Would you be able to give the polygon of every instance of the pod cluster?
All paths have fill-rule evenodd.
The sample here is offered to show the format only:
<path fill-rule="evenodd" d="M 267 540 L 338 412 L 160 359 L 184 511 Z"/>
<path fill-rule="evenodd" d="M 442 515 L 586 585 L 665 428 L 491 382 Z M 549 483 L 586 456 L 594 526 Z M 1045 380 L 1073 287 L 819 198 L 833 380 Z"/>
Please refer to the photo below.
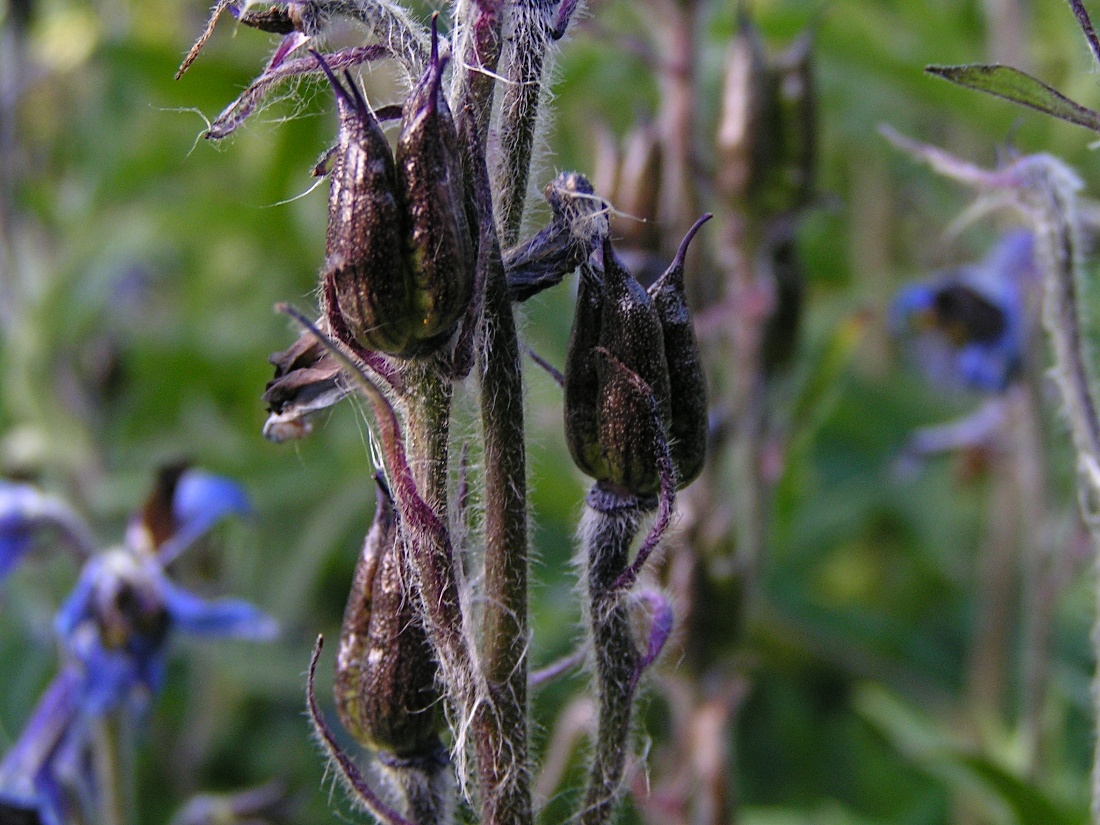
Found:
<path fill-rule="evenodd" d="M 642 287 L 616 254 L 608 239 L 602 245 L 603 270 L 587 262 L 582 266 L 565 374 L 565 426 L 568 446 L 576 465 L 608 491 L 640 497 L 654 496 L 660 488 L 659 445 L 667 441 L 679 489 L 698 477 L 705 459 L 707 435 L 707 398 L 705 377 L 685 293 L 684 260 L 690 240 L 709 215 L 699 220 L 686 235 L 672 264 L 648 290 Z M 631 378 L 631 371 L 651 389 L 654 399 L 646 399 Z"/>
<path fill-rule="evenodd" d="M 431 59 L 427 70 L 403 106 L 399 137 L 392 151 L 377 119 L 349 75 L 342 84 L 319 55 L 315 55 L 336 93 L 339 113 L 338 137 L 331 158 L 331 182 L 325 265 L 322 275 L 322 300 L 333 331 L 365 348 L 404 358 L 423 357 L 437 351 L 447 342 L 473 299 L 476 250 L 467 208 L 458 134 L 441 86 L 446 60 L 439 55 L 437 35 L 433 32 Z"/>

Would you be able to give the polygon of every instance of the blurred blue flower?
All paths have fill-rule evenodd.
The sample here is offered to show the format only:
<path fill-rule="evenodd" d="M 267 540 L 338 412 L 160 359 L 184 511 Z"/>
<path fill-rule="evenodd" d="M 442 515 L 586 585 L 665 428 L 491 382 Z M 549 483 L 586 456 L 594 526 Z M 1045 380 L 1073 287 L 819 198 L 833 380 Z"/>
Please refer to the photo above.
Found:
<path fill-rule="evenodd" d="M 229 480 L 186 469 L 174 481 L 171 503 L 175 532 L 157 548 L 137 539 L 141 531 L 128 531 L 128 544 L 91 556 L 54 621 L 63 659 L 60 671 L 46 691 L 16 743 L 0 763 L 0 821 L 9 812 L 34 812 L 44 825 L 65 825 L 72 821 L 97 821 L 96 812 L 105 795 L 103 778 L 90 754 L 96 729 L 113 714 L 124 713 L 140 717 L 163 683 L 169 641 L 174 630 L 206 637 L 270 640 L 278 633 L 275 620 L 247 602 L 234 599 L 207 600 L 172 583 L 166 574 L 164 564 L 226 516 L 249 512 L 247 499 L 240 487 Z M 24 485 L 0 484 L 0 565 L 0 575 L 12 567 L 41 526 L 42 502 L 63 505 Z M 78 521 L 66 507 L 67 518 Z"/>
<path fill-rule="evenodd" d="M 943 273 L 928 281 L 912 284 L 900 290 L 891 308 L 890 323 L 894 334 L 908 338 L 917 361 L 932 381 L 943 385 L 993 393 L 1004 391 L 1021 372 L 1025 347 L 1025 299 L 1028 283 L 1034 273 L 1034 238 L 1029 231 L 1015 230 L 1004 235 L 982 261 Z"/>
<path fill-rule="evenodd" d="M 53 528 L 66 546 L 82 557 L 87 557 L 96 550 L 95 542 L 84 523 L 76 513 L 59 499 L 42 493 L 31 485 L 0 480 L 0 582 L 10 573 L 32 546 L 37 534 Z"/>

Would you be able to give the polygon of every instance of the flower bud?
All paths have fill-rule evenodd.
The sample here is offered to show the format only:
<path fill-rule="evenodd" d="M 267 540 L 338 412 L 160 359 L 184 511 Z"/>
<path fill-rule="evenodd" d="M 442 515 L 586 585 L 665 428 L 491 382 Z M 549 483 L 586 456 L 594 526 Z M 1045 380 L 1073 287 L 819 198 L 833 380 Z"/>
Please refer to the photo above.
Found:
<path fill-rule="evenodd" d="M 322 293 L 328 315 L 334 323 L 341 319 L 352 337 L 364 347 L 396 355 L 406 355 L 415 344 L 416 325 L 411 314 L 410 283 L 400 252 L 403 241 L 403 216 L 397 195 L 397 178 L 392 153 L 379 124 L 349 76 L 346 90 L 321 58 L 315 55 L 336 93 L 340 118 L 338 136 L 332 162 L 326 256 Z"/>
<path fill-rule="evenodd" d="M 671 422 L 669 430 L 671 456 L 676 472 L 678 487 L 684 487 L 698 476 L 705 462 L 708 430 L 707 389 L 703 364 L 687 300 L 684 275 L 685 259 L 689 244 L 698 230 L 712 215 L 708 214 L 699 219 L 684 238 L 675 258 L 663 275 L 648 291 L 661 323 L 670 387 Z"/>
<path fill-rule="evenodd" d="M 404 256 L 411 278 L 412 311 L 417 323 L 414 335 L 418 340 L 429 342 L 449 336 L 457 322 L 466 312 L 473 295 L 476 252 L 467 215 L 459 137 L 442 88 L 442 80 L 446 59 L 439 55 L 437 35 L 433 18 L 432 52 L 428 68 L 406 103 L 396 150 L 398 190 L 405 215 Z"/>
<path fill-rule="evenodd" d="M 436 684 L 436 664 L 403 570 L 398 518 L 388 491 L 380 482 L 375 516 L 357 564 L 341 631 L 334 688 L 338 716 L 346 730 L 364 746 L 401 758 L 433 755 L 439 748 L 435 707 L 439 700 Z"/>

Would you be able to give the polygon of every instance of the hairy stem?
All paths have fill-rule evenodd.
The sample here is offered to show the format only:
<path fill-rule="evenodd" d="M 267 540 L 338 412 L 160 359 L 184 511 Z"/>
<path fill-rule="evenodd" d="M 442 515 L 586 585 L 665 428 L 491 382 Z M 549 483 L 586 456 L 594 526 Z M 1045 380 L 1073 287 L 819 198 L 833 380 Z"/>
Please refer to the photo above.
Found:
<path fill-rule="evenodd" d="M 508 84 L 503 91 L 497 148 L 497 167 L 492 170 L 499 231 L 503 245 L 508 248 L 517 242 L 522 221 L 534 147 L 547 51 L 552 38 L 554 3 L 549 0 L 518 0 L 512 9 L 509 24 L 509 47 L 505 71 Z"/>
<path fill-rule="evenodd" d="M 602 512 L 588 506 L 582 522 L 582 542 L 587 564 L 587 582 L 598 709 L 597 729 L 583 808 L 579 816 L 580 825 L 601 825 L 610 821 L 620 790 L 627 756 L 634 690 L 642 662 L 642 656 L 633 639 L 627 603 L 614 585 L 627 568 L 630 546 L 638 531 L 640 512 L 636 506 L 626 506 Z"/>
<path fill-rule="evenodd" d="M 440 751 L 436 756 L 411 760 L 382 761 L 383 771 L 391 783 L 399 789 L 406 802 L 408 818 L 418 825 L 450 825 L 454 820 L 454 778 L 453 767 L 440 742 Z"/>
<path fill-rule="evenodd" d="M 481 408 L 485 455 L 485 531 L 483 640 L 482 661 L 491 701 L 477 723 L 479 774 L 482 779 L 483 822 L 489 825 L 506 822 L 520 824 L 532 822 L 527 755 L 528 740 L 527 715 L 528 571 L 526 461 L 522 380 L 518 341 L 497 238 L 491 236 L 484 311 L 483 349 L 480 354 Z"/>
<path fill-rule="evenodd" d="M 451 104 L 453 110 L 462 118 L 472 117 L 479 145 L 486 145 L 496 81 L 494 75 L 501 55 L 503 4 L 498 0 L 459 0 L 455 13 L 456 27 L 453 46 L 456 57 L 452 83 Z"/>

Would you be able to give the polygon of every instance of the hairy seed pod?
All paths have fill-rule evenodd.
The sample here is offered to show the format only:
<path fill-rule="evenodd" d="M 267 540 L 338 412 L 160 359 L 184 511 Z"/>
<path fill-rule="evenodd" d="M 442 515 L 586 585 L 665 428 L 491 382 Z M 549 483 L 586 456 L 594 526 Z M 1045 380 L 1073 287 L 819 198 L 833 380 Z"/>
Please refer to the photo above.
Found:
<path fill-rule="evenodd" d="M 458 134 L 442 88 L 442 78 L 446 60 L 439 55 L 438 40 L 433 19 L 432 51 L 428 68 L 406 103 L 396 150 L 398 189 L 407 220 L 404 241 L 404 257 L 411 276 L 413 311 L 419 325 L 415 335 L 430 348 L 441 338 L 449 336 L 458 320 L 466 313 L 473 294 L 476 254 L 467 215 L 464 182 Z"/>
<path fill-rule="evenodd" d="M 571 455 L 578 468 L 593 478 L 606 477 L 606 470 L 601 455 L 597 417 L 599 390 L 595 349 L 599 344 L 604 292 L 602 275 L 592 266 L 586 263 L 580 266 L 577 298 L 564 375 L 564 411 L 566 440 Z"/>
<path fill-rule="evenodd" d="M 686 295 L 684 272 L 685 259 L 689 245 L 698 230 L 712 215 L 706 214 L 695 223 L 684 238 L 674 259 L 663 275 L 648 291 L 661 323 L 670 390 L 671 423 L 669 428 L 670 450 L 680 489 L 698 477 L 705 462 L 708 428 L 707 389 L 703 364 Z"/>
<path fill-rule="evenodd" d="M 397 193 L 397 177 L 392 153 L 378 122 L 349 76 L 346 89 L 319 55 L 313 53 L 335 90 L 339 112 L 339 131 L 332 162 L 325 268 L 322 277 L 322 299 L 336 332 L 341 320 L 352 337 L 366 348 L 396 355 L 407 355 L 414 348 L 416 325 L 412 323 L 409 278 L 401 255 L 404 220 Z"/>
<path fill-rule="evenodd" d="M 660 319 L 645 290 L 618 259 L 609 240 L 604 242 L 604 294 L 599 344 L 649 385 L 657 401 L 665 428 L 670 425 L 670 383 Z M 653 495 L 660 488 L 655 445 L 658 439 L 651 411 L 627 376 L 598 357 L 596 361 L 599 389 L 597 417 L 600 449 L 607 477 L 602 479 L 637 496 Z"/>
<path fill-rule="evenodd" d="M 380 481 L 375 516 L 358 561 L 341 630 L 334 688 L 337 711 L 344 728 L 363 745 L 401 759 L 434 755 L 439 748 L 435 707 L 439 700 L 436 684 L 436 665 L 402 567 L 398 519 L 389 492 Z"/>

